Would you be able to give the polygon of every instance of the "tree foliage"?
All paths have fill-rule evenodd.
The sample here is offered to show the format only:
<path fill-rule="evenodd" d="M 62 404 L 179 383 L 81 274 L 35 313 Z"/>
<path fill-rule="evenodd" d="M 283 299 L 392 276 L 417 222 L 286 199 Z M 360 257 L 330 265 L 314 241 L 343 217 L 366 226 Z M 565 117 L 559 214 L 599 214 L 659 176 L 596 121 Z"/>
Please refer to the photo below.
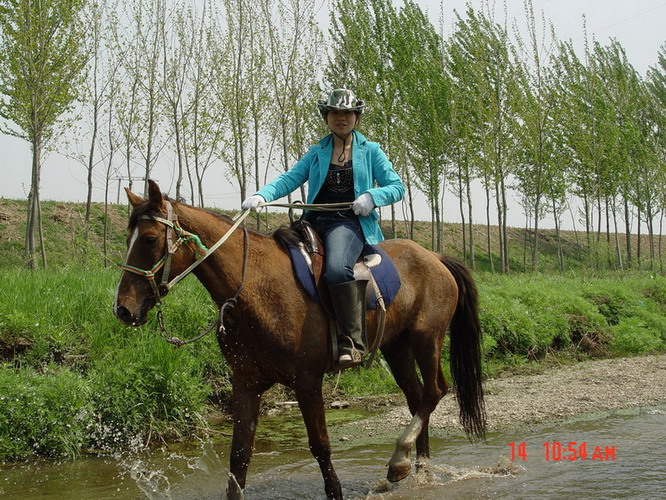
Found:
<path fill-rule="evenodd" d="M 43 151 L 55 148 L 60 135 L 72 136 L 75 124 L 88 147 L 80 162 L 87 168 L 89 203 L 95 182 L 103 180 L 107 200 L 111 180 L 131 181 L 150 177 L 157 165 L 168 165 L 176 195 L 202 207 L 217 189 L 207 181 L 211 171 L 223 172 L 241 199 L 290 166 L 326 131 L 314 105 L 333 88 L 348 87 L 368 104 L 359 129 L 383 148 L 406 184 L 403 230 L 392 206 L 390 236 L 414 234 L 415 205 L 425 199 L 433 223 L 430 247 L 440 251 L 446 246 L 443 222 L 455 215 L 444 210 L 450 195 L 457 197 L 466 259 L 472 268 L 482 259 L 490 269 L 506 272 L 515 267 L 538 268 L 539 245 L 548 243 L 540 232 L 546 218 L 555 223 L 559 270 L 565 269 L 559 230 L 568 212 L 575 229 L 582 223 L 585 237 L 580 249 L 594 268 L 648 267 L 660 262 L 663 219 L 666 208 L 666 44 L 644 78 L 634 69 L 617 39 L 605 44 L 587 37 L 584 51 L 578 54 L 570 40 L 558 40 L 554 27 L 525 0 L 524 18 L 515 20 L 512 33 L 483 2 L 480 10 L 472 7 L 441 22 L 439 30 L 414 0 L 334 0 L 329 6 L 329 34 L 323 35 L 316 21 L 323 0 L 263 0 L 185 1 L 131 0 L 127 2 L 72 0 L 0 0 L 0 111 L 2 131 L 28 140 L 33 150 L 31 204 L 26 241 L 29 264 L 34 266 L 35 236 L 39 226 L 39 183 Z M 511 197 L 522 204 L 527 232 L 522 262 L 508 252 L 507 221 Z M 631 234 L 647 232 L 649 244 L 632 243 Z M 485 211 L 485 242 L 474 235 Z M 92 169 L 103 164 L 107 172 L 102 176 Z M 445 23 L 452 23 L 451 34 L 444 36 Z M 90 22 L 84 31 L 82 12 Z M 81 74 L 88 82 L 81 92 Z"/>

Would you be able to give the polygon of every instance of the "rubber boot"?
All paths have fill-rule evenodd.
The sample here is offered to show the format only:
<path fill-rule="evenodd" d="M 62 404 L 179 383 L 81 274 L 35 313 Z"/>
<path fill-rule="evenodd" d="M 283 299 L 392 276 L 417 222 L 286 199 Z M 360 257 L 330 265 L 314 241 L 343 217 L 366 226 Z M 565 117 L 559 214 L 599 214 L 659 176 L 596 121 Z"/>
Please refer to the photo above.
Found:
<path fill-rule="evenodd" d="M 338 346 L 339 358 L 338 362 L 341 367 L 360 364 L 362 357 L 366 350 L 365 343 L 366 337 L 366 304 L 365 297 L 368 280 L 358 280 L 329 286 L 330 295 L 334 310 L 341 332 L 338 337 Z"/>

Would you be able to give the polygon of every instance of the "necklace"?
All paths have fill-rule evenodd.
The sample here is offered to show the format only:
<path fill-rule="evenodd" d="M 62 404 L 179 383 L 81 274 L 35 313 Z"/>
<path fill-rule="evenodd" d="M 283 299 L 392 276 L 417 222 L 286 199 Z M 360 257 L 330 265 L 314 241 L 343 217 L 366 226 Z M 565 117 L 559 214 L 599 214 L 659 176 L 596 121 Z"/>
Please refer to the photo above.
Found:
<path fill-rule="evenodd" d="M 351 150 L 353 138 L 348 145 L 347 140 L 348 136 L 343 140 L 342 148 L 334 147 L 333 154 L 333 158 L 337 153 L 337 158 L 338 164 L 343 165 L 347 161 L 349 151 Z"/>

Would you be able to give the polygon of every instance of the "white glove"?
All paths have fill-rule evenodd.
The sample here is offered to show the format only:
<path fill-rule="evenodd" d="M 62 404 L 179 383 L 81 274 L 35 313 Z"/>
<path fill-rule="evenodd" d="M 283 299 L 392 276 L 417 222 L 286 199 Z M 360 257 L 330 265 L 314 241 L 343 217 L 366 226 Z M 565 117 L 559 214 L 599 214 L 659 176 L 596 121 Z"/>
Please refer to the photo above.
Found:
<path fill-rule="evenodd" d="M 241 209 L 244 210 L 249 209 L 253 212 L 257 212 L 259 205 L 265 203 L 265 199 L 260 195 L 254 195 L 249 197 L 242 202 Z"/>
<path fill-rule="evenodd" d="M 372 210 L 375 206 L 374 201 L 372 197 L 369 193 L 364 193 L 357 198 L 353 203 L 352 208 L 355 215 L 365 216 L 369 215 Z"/>

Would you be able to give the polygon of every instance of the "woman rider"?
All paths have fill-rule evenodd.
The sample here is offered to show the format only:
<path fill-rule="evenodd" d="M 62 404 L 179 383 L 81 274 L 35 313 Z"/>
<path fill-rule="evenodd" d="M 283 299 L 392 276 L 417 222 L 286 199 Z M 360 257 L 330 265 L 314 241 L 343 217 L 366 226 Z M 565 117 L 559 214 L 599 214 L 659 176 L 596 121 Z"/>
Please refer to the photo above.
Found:
<path fill-rule="evenodd" d="M 362 355 L 365 351 L 365 293 L 366 281 L 354 281 L 353 268 L 361 254 L 364 243 L 377 244 L 384 239 L 378 221 L 378 215 L 374 208 L 396 203 L 403 198 L 404 187 L 399 177 L 377 143 L 369 141 L 355 129 L 364 110 L 364 101 L 358 100 L 350 89 L 336 89 L 331 92 L 327 99 L 318 101 L 318 109 L 331 132 L 310 149 L 293 167 L 244 201 L 241 208 L 256 211 L 261 203 L 273 201 L 287 195 L 308 181 L 307 203 L 334 203 L 349 202 L 352 208 L 336 212 L 308 211 L 304 215 L 322 239 L 325 250 L 325 267 L 324 279 L 329 288 L 334 311 L 342 332 L 338 340 L 340 356 L 338 362 L 342 366 L 360 363 Z"/>

